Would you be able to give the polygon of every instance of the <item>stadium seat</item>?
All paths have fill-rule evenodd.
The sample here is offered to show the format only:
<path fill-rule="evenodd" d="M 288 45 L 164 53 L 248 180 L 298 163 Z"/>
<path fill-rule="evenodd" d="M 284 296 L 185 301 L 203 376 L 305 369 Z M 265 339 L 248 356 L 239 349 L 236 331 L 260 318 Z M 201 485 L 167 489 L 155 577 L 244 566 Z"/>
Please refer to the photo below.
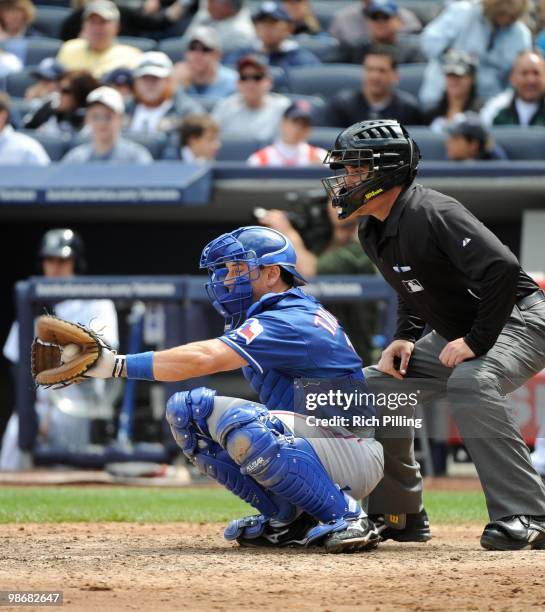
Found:
<path fill-rule="evenodd" d="M 505 152 L 510 160 L 545 160 L 545 127 L 533 126 L 528 128 L 517 126 L 494 126 L 492 129 L 492 134 L 497 143 Z"/>
<path fill-rule="evenodd" d="M 420 20 L 424 27 L 432 20 L 444 9 L 445 2 L 429 0 L 398 0 L 398 4 L 402 7 L 411 10 Z"/>
<path fill-rule="evenodd" d="M 26 66 L 33 66 L 39 64 L 42 59 L 49 57 L 55 57 L 59 51 L 62 41 L 53 38 L 41 37 L 37 37 L 35 38 L 28 38 L 27 41 Z"/>
<path fill-rule="evenodd" d="M 341 130 L 341 128 L 335 127 L 317 127 L 312 130 L 311 136 L 309 139 L 310 144 L 327 149 L 333 148 L 334 143 L 337 136 Z"/>
<path fill-rule="evenodd" d="M 132 46 L 137 48 L 145 52 L 151 51 L 156 49 L 157 45 L 156 41 L 152 39 L 142 37 L 128 36 L 119 36 L 117 39 L 119 43 Z"/>
<path fill-rule="evenodd" d="M 151 134 L 133 131 L 125 131 L 122 136 L 147 148 L 154 160 L 158 160 L 162 158 L 163 152 L 167 144 L 167 135 L 162 133 Z"/>
<path fill-rule="evenodd" d="M 71 14 L 72 10 L 68 7 L 54 6 L 36 6 L 36 19 L 33 25 L 35 26 L 37 30 L 47 37 L 55 38 L 59 38 L 62 22 Z"/>
<path fill-rule="evenodd" d="M 251 154 L 268 144 L 261 140 L 249 137 L 221 136 L 221 147 L 217 156 L 217 161 L 246 161 Z"/>
<path fill-rule="evenodd" d="M 322 27 L 323 31 L 328 31 L 336 12 L 338 12 L 346 6 L 350 4 L 354 4 L 354 1 L 346 0 L 348 1 L 340 0 L 333 2 L 330 0 L 314 0 L 312 3 L 312 7 L 315 15 Z"/>
<path fill-rule="evenodd" d="M 301 47 L 310 51 L 324 63 L 331 63 L 338 62 L 340 58 L 340 44 L 335 38 L 327 36 L 316 36 L 300 35 L 295 38 Z"/>
<path fill-rule="evenodd" d="M 174 38 L 170 38 L 160 41 L 158 45 L 158 50 L 168 55 L 171 60 L 175 63 L 182 60 L 184 56 L 185 49 L 182 43 L 181 37 L 176 37 Z"/>
<path fill-rule="evenodd" d="M 415 64 L 401 64 L 398 66 L 399 80 L 399 88 L 412 94 L 416 97 L 418 97 L 418 93 L 422 84 L 423 76 L 426 65 L 425 63 L 417 63 Z"/>
<path fill-rule="evenodd" d="M 69 148 L 70 139 L 70 135 L 57 135 L 47 134 L 34 130 L 18 130 L 22 133 L 26 134 L 39 142 L 44 148 L 52 161 L 59 161 L 64 155 Z"/>
<path fill-rule="evenodd" d="M 23 98 L 26 90 L 29 86 L 35 83 L 36 79 L 30 74 L 30 70 L 28 69 L 18 73 L 14 73 L 7 76 L 6 81 L 6 92 L 13 98 Z"/>
<path fill-rule="evenodd" d="M 423 160 L 436 161 L 443 161 L 447 160 L 445 144 L 445 137 L 443 134 L 434 132 L 427 127 L 423 126 L 407 126 L 409 133 L 419 146 Z"/>
<path fill-rule="evenodd" d="M 30 111 L 32 104 L 30 101 L 19 98 L 11 98 L 10 105 L 10 120 L 15 126 L 18 130 L 22 125 L 22 121 L 25 115 Z"/>
<path fill-rule="evenodd" d="M 291 68 L 288 72 L 288 82 L 289 90 L 293 93 L 318 96 L 327 98 L 342 89 L 349 88 L 360 88 L 362 80 L 362 70 L 361 66 L 354 64 L 331 63 L 315 66 L 304 66 Z"/>

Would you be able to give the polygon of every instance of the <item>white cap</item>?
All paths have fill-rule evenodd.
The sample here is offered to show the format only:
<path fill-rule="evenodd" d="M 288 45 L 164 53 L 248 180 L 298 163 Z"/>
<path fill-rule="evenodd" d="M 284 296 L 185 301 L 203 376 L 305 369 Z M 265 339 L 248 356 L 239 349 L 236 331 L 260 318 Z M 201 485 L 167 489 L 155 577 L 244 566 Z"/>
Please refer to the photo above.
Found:
<path fill-rule="evenodd" d="M 88 3 L 85 7 L 83 15 L 84 19 L 93 14 L 97 14 L 98 15 L 107 21 L 120 21 L 120 14 L 116 5 L 109 0 L 94 0 Z"/>
<path fill-rule="evenodd" d="M 141 55 L 138 63 L 133 72 L 134 79 L 144 76 L 154 76 L 160 78 L 165 78 L 171 75 L 173 67 L 172 61 L 170 59 L 165 53 L 157 51 L 149 51 Z"/>
<path fill-rule="evenodd" d="M 102 104 L 118 114 L 124 114 L 125 110 L 125 106 L 121 94 L 116 90 L 107 86 L 102 86 L 88 93 L 86 100 L 87 107 L 95 103 Z"/>
<path fill-rule="evenodd" d="M 190 45 L 194 41 L 202 43 L 206 47 L 213 50 L 221 50 L 221 41 L 215 29 L 208 26 L 202 25 L 194 28 L 188 41 Z"/>

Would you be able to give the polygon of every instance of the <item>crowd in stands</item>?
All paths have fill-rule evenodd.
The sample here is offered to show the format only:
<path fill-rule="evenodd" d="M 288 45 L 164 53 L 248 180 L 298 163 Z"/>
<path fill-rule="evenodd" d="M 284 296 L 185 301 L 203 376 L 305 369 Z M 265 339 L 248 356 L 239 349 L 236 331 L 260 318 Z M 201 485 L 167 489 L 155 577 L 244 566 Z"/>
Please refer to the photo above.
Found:
<path fill-rule="evenodd" d="M 403 0 L 360 0 L 326 3 L 322 0 L 145 0 L 128 4 L 109 0 L 73 0 L 71 7 L 57 8 L 57 21 L 45 20 L 46 7 L 28 0 L 0 0 L 0 99 L 0 164 L 47 164 L 50 160 L 43 138 L 61 138 L 65 144 L 63 163 L 103 162 L 148 163 L 159 157 L 197 163 L 215 160 L 225 140 L 254 140 L 256 147 L 245 156 L 251 166 L 303 166 L 321 163 L 324 152 L 313 140 L 314 127 L 342 128 L 364 119 L 395 118 L 408 126 L 425 126 L 443 139 L 448 160 L 504 159 L 508 156 L 493 139 L 496 126 L 545 127 L 545 0 L 429 0 L 425 9 L 410 11 Z"/>

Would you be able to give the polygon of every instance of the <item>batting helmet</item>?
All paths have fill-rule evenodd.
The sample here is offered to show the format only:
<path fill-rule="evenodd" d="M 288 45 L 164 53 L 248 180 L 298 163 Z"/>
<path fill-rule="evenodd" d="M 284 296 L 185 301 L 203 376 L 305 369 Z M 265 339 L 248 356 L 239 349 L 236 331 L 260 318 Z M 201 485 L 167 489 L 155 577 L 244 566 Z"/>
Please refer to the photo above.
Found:
<path fill-rule="evenodd" d="M 253 301 L 252 282 L 259 277 L 259 267 L 277 265 L 290 274 L 294 285 L 301 285 L 307 282 L 296 269 L 297 256 L 293 245 L 283 234 L 273 229 L 260 226 L 246 226 L 220 236 L 206 245 L 201 253 L 200 268 L 208 270 L 210 281 L 206 286 L 207 293 L 212 304 L 226 320 L 226 329 L 232 329 L 242 322 Z M 233 269 L 227 281 L 229 263 L 243 264 L 233 273 Z"/>
<path fill-rule="evenodd" d="M 86 266 L 83 241 L 78 233 L 68 228 L 51 229 L 43 235 L 37 256 L 41 259 L 48 257 L 58 257 L 63 259 L 74 258 L 75 262 L 75 272 L 80 273 L 85 271 Z"/>
<path fill-rule="evenodd" d="M 329 151 L 324 161 L 332 170 L 346 170 L 344 172 L 321 180 L 332 201 L 332 205 L 338 209 L 339 218 L 346 218 L 373 199 L 397 185 L 410 184 L 416 175 L 421 155 L 418 147 L 405 128 L 397 120 L 369 120 L 354 124 L 344 130 L 337 136 L 334 148 Z M 346 166 L 352 166 L 352 171 L 347 173 Z"/>

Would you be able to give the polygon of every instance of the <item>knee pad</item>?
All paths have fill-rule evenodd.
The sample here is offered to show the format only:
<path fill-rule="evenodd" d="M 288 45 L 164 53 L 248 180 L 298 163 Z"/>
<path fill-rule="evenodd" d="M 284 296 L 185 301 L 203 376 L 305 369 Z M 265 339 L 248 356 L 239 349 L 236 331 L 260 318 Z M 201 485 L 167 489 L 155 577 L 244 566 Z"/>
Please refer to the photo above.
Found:
<path fill-rule="evenodd" d="M 333 483 L 310 444 L 305 439 L 295 438 L 289 433 L 279 429 L 264 407 L 249 403 L 226 411 L 216 426 L 221 446 L 227 450 L 231 458 L 240 466 L 243 474 L 250 476 L 266 489 L 276 494 L 324 523 L 345 519 L 355 518 L 361 514 L 361 507 Z"/>
<path fill-rule="evenodd" d="M 205 387 L 200 387 L 189 391 L 177 392 L 168 400 L 166 408 L 166 418 L 174 438 L 186 456 L 191 457 L 197 444 L 198 433 L 209 439 L 210 436 L 206 422 L 207 418 L 213 410 L 216 391 Z"/>

